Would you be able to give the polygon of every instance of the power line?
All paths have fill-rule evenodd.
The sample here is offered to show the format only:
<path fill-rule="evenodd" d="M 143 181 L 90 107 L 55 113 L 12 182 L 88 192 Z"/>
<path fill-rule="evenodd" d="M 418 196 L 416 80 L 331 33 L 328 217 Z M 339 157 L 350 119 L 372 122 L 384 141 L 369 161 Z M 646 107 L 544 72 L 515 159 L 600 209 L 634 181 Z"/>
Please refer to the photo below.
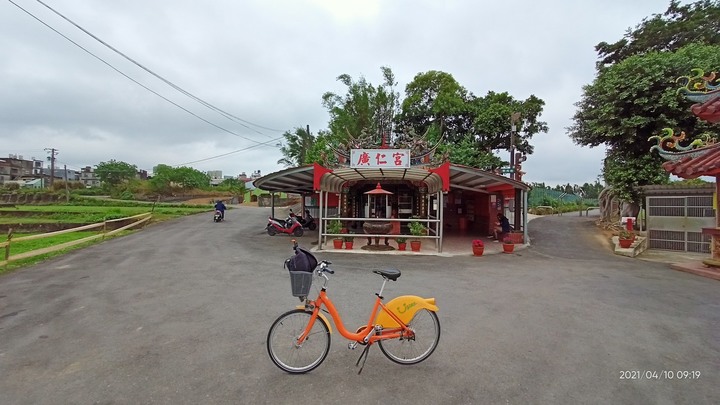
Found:
<path fill-rule="evenodd" d="M 100 61 L 115 71 L 143 88 L 184 111 L 210 125 L 230 134 L 261 145 L 265 143 L 243 136 L 225 128 L 215 124 L 205 119 L 172 101 L 137 81 L 113 66 L 113 65 L 96 55 L 46 23 L 16 3 L 12 0 L 7 0 L 12 4 L 48 28 L 64 38 L 87 53 Z"/>
<path fill-rule="evenodd" d="M 226 153 L 214 156 L 193 161 L 183 163 L 174 165 L 174 167 L 182 166 L 190 164 L 202 162 L 218 158 L 245 151 L 260 146 L 270 146 L 270 143 L 278 140 L 283 138 L 282 137 L 266 142 L 266 143 L 254 145 Z"/>
<path fill-rule="evenodd" d="M 176 85 L 123 53 L 85 29 L 56 10 L 40 0 L 35 0 L 39 3 L 83 32 L 124 58 L 175 89 L 183 94 L 231 120 L 234 119 L 241 125 L 262 135 L 268 136 L 241 123 L 246 123 L 260 128 L 276 132 L 283 132 L 283 131 L 262 126 L 243 119 L 221 109 L 209 103 Z"/>

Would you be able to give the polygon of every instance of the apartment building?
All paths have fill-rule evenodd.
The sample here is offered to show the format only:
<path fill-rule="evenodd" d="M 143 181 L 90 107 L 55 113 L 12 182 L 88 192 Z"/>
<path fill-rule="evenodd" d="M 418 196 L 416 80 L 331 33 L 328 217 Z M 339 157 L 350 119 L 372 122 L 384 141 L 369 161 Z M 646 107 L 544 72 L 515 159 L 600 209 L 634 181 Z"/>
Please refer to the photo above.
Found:
<path fill-rule="evenodd" d="M 31 160 L 25 160 L 23 155 L 9 154 L 7 158 L 0 158 L 0 184 L 11 181 L 21 181 L 41 177 L 43 169 L 43 161 L 32 157 Z"/>

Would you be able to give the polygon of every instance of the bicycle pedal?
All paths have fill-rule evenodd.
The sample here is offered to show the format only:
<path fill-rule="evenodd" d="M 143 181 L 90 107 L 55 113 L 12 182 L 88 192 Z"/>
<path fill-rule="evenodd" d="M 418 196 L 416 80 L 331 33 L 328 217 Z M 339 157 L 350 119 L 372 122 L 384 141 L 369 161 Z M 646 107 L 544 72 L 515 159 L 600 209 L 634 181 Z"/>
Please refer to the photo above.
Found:
<path fill-rule="evenodd" d="M 348 344 L 348 349 L 353 350 L 356 348 L 358 343 L 356 342 L 352 342 Z"/>

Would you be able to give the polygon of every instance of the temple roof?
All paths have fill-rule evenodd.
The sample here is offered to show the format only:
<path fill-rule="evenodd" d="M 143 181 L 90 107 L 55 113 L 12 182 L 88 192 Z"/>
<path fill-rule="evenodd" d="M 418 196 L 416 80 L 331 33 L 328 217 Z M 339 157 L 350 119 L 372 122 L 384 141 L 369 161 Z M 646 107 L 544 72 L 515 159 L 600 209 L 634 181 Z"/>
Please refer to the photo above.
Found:
<path fill-rule="evenodd" d="M 387 180 L 405 180 L 417 182 L 424 182 L 428 187 L 428 192 L 433 193 L 442 189 L 442 181 L 440 176 L 425 168 L 414 167 L 406 169 L 364 169 L 341 168 L 330 170 L 322 175 L 320 187 L 325 191 L 340 193 L 345 182 L 369 180 L 375 182 L 381 182 Z M 525 183 L 492 173 L 464 166 L 450 164 L 449 169 L 450 188 L 461 189 L 479 192 L 496 192 L 508 189 L 520 189 L 527 190 L 531 188 Z M 270 192 L 313 193 L 313 186 L 314 168 L 312 164 L 288 169 L 266 175 L 254 181 L 254 186 Z"/>
<path fill-rule="evenodd" d="M 705 176 L 720 176 L 720 142 L 706 147 L 693 150 L 693 153 L 676 160 L 664 162 L 662 166 L 668 172 L 674 175 L 682 178 L 689 179 Z"/>

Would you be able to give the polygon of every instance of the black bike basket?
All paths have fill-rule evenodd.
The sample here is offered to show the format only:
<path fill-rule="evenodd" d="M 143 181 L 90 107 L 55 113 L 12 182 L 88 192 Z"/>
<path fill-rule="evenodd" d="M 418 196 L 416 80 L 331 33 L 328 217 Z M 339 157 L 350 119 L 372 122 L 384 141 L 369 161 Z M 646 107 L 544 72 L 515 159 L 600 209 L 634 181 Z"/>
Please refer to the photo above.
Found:
<path fill-rule="evenodd" d="M 308 251 L 299 247 L 298 247 L 294 256 L 286 260 L 284 265 L 289 270 L 290 276 L 292 295 L 296 297 L 306 297 L 310 290 L 312 283 L 314 269 L 317 267 L 317 259 Z"/>

